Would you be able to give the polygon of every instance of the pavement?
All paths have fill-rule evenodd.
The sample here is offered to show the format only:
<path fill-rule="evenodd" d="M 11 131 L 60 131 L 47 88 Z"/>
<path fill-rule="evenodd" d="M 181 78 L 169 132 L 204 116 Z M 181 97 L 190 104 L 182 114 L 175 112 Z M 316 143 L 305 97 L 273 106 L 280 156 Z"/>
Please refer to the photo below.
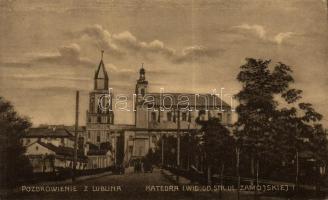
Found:
<path fill-rule="evenodd" d="M 134 173 L 133 170 L 126 170 L 126 173 L 122 175 L 106 174 L 101 174 L 97 176 L 89 177 L 82 180 L 79 180 L 73 184 L 71 182 L 57 183 L 44 183 L 36 185 L 26 185 L 18 191 L 3 199 L 13 199 L 18 200 L 22 199 L 26 200 L 33 199 L 41 200 L 45 199 L 50 200 L 66 199 L 77 200 L 90 199 L 94 200 L 101 199 L 128 199 L 139 200 L 147 199 L 156 200 L 173 199 L 177 200 L 194 199 L 219 199 L 220 192 L 212 192 L 195 190 L 197 185 L 182 177 L 177 180 L 176 176 L 168 171 L 155 168 L 153 173 Z M 229 200 L 237 200 L 237 194 L 235 190 L 221 192 L 222 199 Z M 240 200 L 247 200 L 254 199 L 252 193 L 240 193 Z M 259 200 L 273 200 L 286 199 L 286 198 L 261 197 Z M 182 188 L 186 185 L 191 185 L 194 189 L 191 191 L 187 191 Z"/>

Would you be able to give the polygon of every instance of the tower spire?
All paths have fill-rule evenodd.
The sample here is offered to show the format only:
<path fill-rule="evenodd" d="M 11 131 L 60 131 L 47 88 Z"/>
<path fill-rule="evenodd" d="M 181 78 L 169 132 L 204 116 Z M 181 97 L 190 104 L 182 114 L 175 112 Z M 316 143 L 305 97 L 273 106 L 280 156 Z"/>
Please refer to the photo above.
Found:
<path fill-rule="evenodd" d="M 101 50 L 101 60 L 103 60 L 103 58 L 104 50 Z"/>
<path fill-rule="evenodd" d="M 95 81 L 94 88 L 97 89 L 104 90 L 108 89 L 108 74 L 107 74 L 103 60 L 103 58 L 104 50 L 101 50 L 101 59 L 97 69 L 95 73 L 94 79 Z"/>
<path fill-rule="evenodd" d="M 144 64 L 143 62 L 141 68 L 139 72 L 140 75 L 139 80 L 141 81 L 145 81 L 145 73 Z"/>

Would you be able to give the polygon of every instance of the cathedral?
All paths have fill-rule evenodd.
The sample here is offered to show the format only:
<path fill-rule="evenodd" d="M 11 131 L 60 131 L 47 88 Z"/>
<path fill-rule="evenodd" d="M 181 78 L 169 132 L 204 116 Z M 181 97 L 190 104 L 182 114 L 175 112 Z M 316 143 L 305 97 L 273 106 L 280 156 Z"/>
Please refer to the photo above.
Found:
<path fill-rule="evenodd" d="M 104 143 L 110 143 L 116 163 L 122 164 L 130 161 L 136 158 L 140 158 L 146 155 L 149 150 L 157 148 L 159 139 L 165 135 L 171 135 L 184 134 L 200 128 L 195 119 L 202 114 L 202 116 L 205 120 L 212 117 L 216 117 L 220 119 L 222 124 L 229 126 L 231 123 L 231 107 L 216 95 L 210 94 L 174 93 L 153 93 L 148 90 L 148 82 L 146 78 L 146 71 L 142 66 L 139 72 L 139 77 L 136 81 L 135 90 L 136 99 L 135 104 L 135 116 L 134 125 L 124 125 L 115 123 L 115 114 L 112 107 L 113 95 L 109 89 L 110 82 L 109 81 L 110 72 L 107 72 L 102 57 L 94 75 L 94 88 L 89 94 L 89 106 L 86 115 L 86 123 L 85 142 L 90 144 L 99 146 Z M 102 109 L 101 105 L 105 105 L 106 109 Z M 184 98 L 184 104 L 180 102 Z M 105 96 L 110 98 L 101 98 Z M 151 101 L 146 100 L 151 98 Z M 188 99 L 188 104 L 185 103 Z"/>

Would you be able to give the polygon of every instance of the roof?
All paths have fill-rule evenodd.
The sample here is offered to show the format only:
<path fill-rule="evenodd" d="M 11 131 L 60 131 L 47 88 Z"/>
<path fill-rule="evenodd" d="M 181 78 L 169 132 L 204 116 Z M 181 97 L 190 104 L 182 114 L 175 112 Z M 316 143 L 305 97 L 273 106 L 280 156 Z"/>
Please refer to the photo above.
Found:
<path fill-rule="evenodd" d="M 108 74 L 107 74 L 103 60 L 101 60 L 97 69 L 95 73 L 95 79 L 100 79 L 98 78 L 103 79 L 108 79 Z"/>
<path fill-rule="evenodd" d="M 217 108 L 221 108 L 221 102 L 223 108 L 230 108 L 232 107 L 222 100 L 216 95 L 210 94 L 204 94 L 184 93 L 147 93 L 144 98 L 145 99 L 150 102 L 152 101 L 152 97 L 155 101 L 155 105 L 157 106 L 162 105 L 169 106 L 172 104 L 173 106 L 177 106 L 178 104 L 182 107 L 188 106 L 187 102 L 189 102 L 189 107 L 190 106 L 194 107 L 196 106 L 203 107 L 207 105 L 208 107 L 212 107 L 216 106 Z"/>
<path fill-rule="evenodd" d="M 75 126 L 64 126 L 67 131 L 73 136 L 75 135 Z M 79 132 L 77 133 L 81 133 L 85 132 L 85 128 L 86 127 L 82 126 L 83 127 L 79 126 L 77 131 Z"/>
<path fill-rule="evenodd" d="M 48 137 L 55 138 L 70 138 L 74 136 L 65 128 L 49 127 L 39 127 L 37 128 L 31 128 L 25 133 L 23 137 L 26 138 L 43 138 L 41 137 L 48 138 Z"/>
<path fill-rule="evenodd" d="M 45 143 L 40 141 L 36 142 L 38 143 L 46 148 L 47 148 L 53 151 L 58 155 L 68 156 L 73 157 L 74 155 L 74 150 L 73 148 L 60 146 L 58 147 L 50 143 Z M 86 159 L 88 157 L 84 156 L 84 152 L 82 151 L 78 151 L 78 158 L 82 159 Z"/>

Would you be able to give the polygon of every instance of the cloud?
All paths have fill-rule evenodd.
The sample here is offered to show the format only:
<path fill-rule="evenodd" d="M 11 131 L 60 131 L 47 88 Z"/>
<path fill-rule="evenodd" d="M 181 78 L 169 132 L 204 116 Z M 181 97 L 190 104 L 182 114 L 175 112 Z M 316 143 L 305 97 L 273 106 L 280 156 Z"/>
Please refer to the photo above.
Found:
<path fill-rule="evenodd" d="M 117 34 L 111 34 L 108 30 L 104 29 L 101 25 L 92 25 L 78 32 L 77 35 L 81 38 L 89 38 L 97 47 L 108 51 L 112 57 L 122 58 L 124 56 L 138 55 L 148 59 L 152 59 L 154 55 L 161 56 L 166 59 L 170 61 L 175 63 L 190 62 L 194 62 L 200 60 L 204 58 L 215 57 L 219 56 L 223 51 L 222 49 L 208 49 L 207 47 L 201 46 L 186 47 L 180 53 L 175 49 L 169 47 L 162 41 L 155 39 L 149 42 L 141 41 L 129 31 L 125 31 Z"/>
<path fill-rule="evenodd" d="M 248 30 L 253 31 L 259 38 L 264 39 L 265 39 L 266 35 L 266 32 L 263 26 L 255 24 L 253 25 L 245 24 L 241 24 L 243 25 L 235 26 L 233 27 L 236 28 Z"/>
<path fill-rule="evenodd" d="M 85 58 L 82 58 L 80 54 L 81 50 L 79 45 L 74 43 L 72 43 L 72 44 L 58 48 L 58 53 L 50 55 L 37 55 L 32 61 L 32 63 L 41 63 L 56 64 L 60 64 L 74 66 L 83 66 L 92 65 L 92 63 L 89 59 Z"/>
<path fill-rule="evenodd" d="M 233 26 L 233 28 L 235 28 L 244 30 L 248 30 L 252 32 L 260 39 L 267 42 L 274 43 L 278 45 L 281 45 L 283 42 L 284 41 L 294 35 L 296 34 L 293 32 L 281 32 L 277 34 L 272 36 L 268 36 L 267 31 L 266 31 L 264 26 L 256 24 L 251 25 L 247 24 L 241 24 L 243 25 Z"/>
<path fill-rule="evenodd" d="M 89 26 L 87 27 L 77 33 L 78 36 L 82 37 L 86 37 L 86 36 L 92 39 L 92 40 L 97 47 L 105 50 L 111 52 L 111 54 L 116 54 L 116 56 L 119 56 L 123 54 L 119 49 L 113 42 L 113 38 L 111 34 L 100 25 L 96 24 L 97 25 Z"/>
<path fill-rule="evenodd" d="M 183 62 L 200 61 L 201 59 L 208 58 L 213 58 L 221 54 L 224 51 L 221 49 L 211 49 L 201 46 L 192 46 L 184 48 L 181 55 L 176 55 L 174 59 L 174 62 L 180 63 Z"/>
<path fill-rule="evenodd" d="M 16 62 L 0 62 L 0 67 L 10 67 L 21 68 L 30 67 L 30 63 L 26 62 L 20 62 L 14 61 Z"/>
<path fill-rule="evenodd" d="M 295 34 L 292 32 L 285 32 L 283 33 L 279 33 L 272 39 L 278 44 L 282 44 L 282 43 L 285 39 L 289 38 L 293 35 Z"/>

